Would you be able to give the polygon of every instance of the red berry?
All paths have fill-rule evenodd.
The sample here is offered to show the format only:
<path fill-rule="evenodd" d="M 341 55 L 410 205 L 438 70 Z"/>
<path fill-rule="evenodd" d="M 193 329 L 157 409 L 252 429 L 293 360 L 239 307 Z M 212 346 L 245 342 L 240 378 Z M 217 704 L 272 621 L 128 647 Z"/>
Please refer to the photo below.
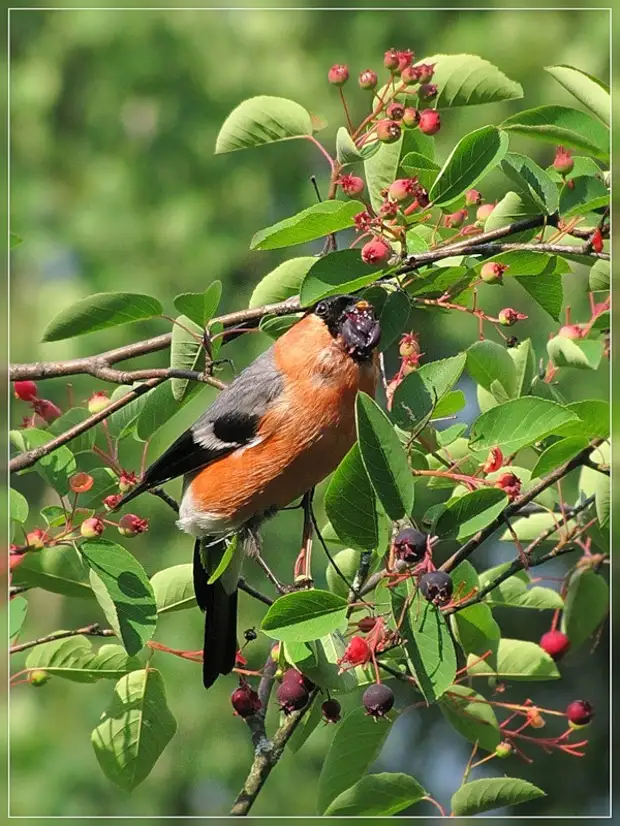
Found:
<path fill-rule="evenodd" d="M 603 250 L 603 236 L 600 228 L 597 228 L 593 234 L 591 239 L 592 249 L 597 253 L 601 253 Z"/>
<path fill-rule="evenodd" d="M 494 486 L 504 491 L 508 496 L 511 501 L 515 499 L 520 495 L 521 489 L 521 480 L 514 473 L 508 472 L 501 475 L 496 481 Z"/>
<path fill-rule="evenodd" d="M 132 489 L 137 483 L 137 476 L 135 472 L 131 472 L 122 470 L 119 479 L 119 490 L 123 493 L 125 493 Z"/>
<path fill-rule="evenodd" d="M 103 533 L 105 526 L 102 520 L 97 517 L 92 517 L 85 520 L 80 527 L 80 532 L 83 537 L 88 538 L 95 538 L 99 536 Z"/>
<path fill-rule="evenodd" d="M 388 198 L 401 204 L 405 204 L 411 202 L 415 197 L 417 190 L 417 178 L 407 178 L 405 179 L 398 179 L 393 182 L 388 189 Z"/>
<path fill-rule="evenodd" d="M 94 481 L 93 477 L 88 474 L 83 472 L 76 473 L 69 480 L 70 489 L 75 493 L 86 493 L 93 487 Z"/>
<path fill-rule="evenodd" d="M 393 692 L 389 687 L 381 683 L 377 683 L 368 687 L 364 693 L 362 698 L 363 704 L 367 711 L 367 714 L 377 719 L 384 717 L 393 707 L 395 699 Z"/>
<path fill-rule="evenodd" d="M 373 265 L 382 265 L 388 261 L 392 253 L 391 247 L 386 242 L 379 238 L 376 238 L 364 245 L 361 251 L 361 257 L 366 264 Z"/>
<path fill-rule="evenodd" d="M 436 98 L 438 93 L 438 88 L 436 84 L 425 83 L 419 87 L 418 94 L 420 102 L 429 102 Z"/>
<path fill-rule="evenodd" d="M 402 121 L 403 125 L 409 128 L 415 128 L 419 123 L 420 115 L 417 109 L 413 107 L 405 107 L 402 117 Z"/>
<path fill-rule="evenodd" d="M 107 496 L 103 500 L 103 504 L 106 511 L 111 511 L 115 509 L 122 498 L 122 494 L 116 494 Z"/>
<path fill-rule="evenodd" d="M 287 715 L 297 710 L 304 708 L 308 701 L 309 697 L 309 693 L 304 684 L 296 681 L 291 680 L 282 682 L 277 691 L 277 698 L 281 710 Z"/>
<path fill-rule="evenodd" d="M 314 687 L 314 683 L 310 679 L 294 668 L 289 668 L 283 673 L 282 682 L 298 684 L 304 686 L 305 690 L 308 692 L 312 691 Z"/>
<path fill-rule="evenodd" d="M 379 214 L 381 218 L 386 219 L 390 219 L 395 218 L 397 214 L 399 209 L 399 205 L 396 201 L 386 200 L 380 205 L 379 210 Z"/>
<path fill-rule="evenodd" d="M 399 54 L 395 49 L 391 49 L 386 51 L 384 55 L 384 67 L 391 71 L 398 69 L 400 61 Z"/>
<path fill-rule="evenodd" d="M 89 412 L 92 414 L 98 413 L 102 411 L 111 403 L 107 393 L 104 391 L 96 391 L 89 397 L 87 405 Z"/>
<path fill-rule="evenodd" d="M 362 637 L 358 636 L 353 636 L 341 658 L 337 661 L 339 665 L 347 664 L 353 666 L 363 665 L 370 660 L 371 653 L 370 648 L 366 640 Z"/>
<path fill-rule="evenodd" d="M 235 691 L 231 694 L 231 702 L 234 709 L 234 714 L 243 718 L 249 717 L 261 709 L 261 702 L 257 694 L 247 682 L 243 681 Z"/>
<path fill-rule="evenodd" d="M 328 73 L 328 80 L 330 84 L 340 87 L 345 84 L 349 77 L 349 70 L 347 66 L 343 64 L 336 64 L 331 67 Z"/>
<path fill-rule="evenodd" d="M 362 178 L 349 174 L 339 176 L 338 183 L 345 194 L 350 197 L 356 196 L 362 193 L 365 185 Z"/>
<path fill-rule="evenodd" d="M 553 168 L 563 176 L 571 172 L 574 166 L 574 162 L 571 156 L 571 153 L 562 146 L 558 146 L 556 149 L 556 154 L 553 163 Z"/>
<path fill-rule="evenodd" d="M 465 197 L 465 203 L 467 207 L 480 205 L 482 201 L 482 196 L 480 192 L 474 189 L 466 190 Z"/>
<path fill-rule="evenodd" d="M 508 269 L 508 265 L 502 264 L 498 262 L 493 262 L 489 261 L 482 266 L 480 272 L 480 277 L 485 283 L 492 284 L 501 284 L 503 280 L 503 274 Z"/>
<path fill-rule="evenodd" d="M 527 319 L 527 316 L 511 308 L 505 308 L 498 313 L 498 322 L 504 326 L 513 326 L 517 321 Z"/>
<path fill-rule="evenodd" d="M 461 227 L 468 216 L 467 210 L 461 209 L 453 213 L 445 216 L 444 221 L 444 226 L 456 229 Z"/>
<path fill-rule="evenodd" d="M 423 596 L 430 602 L 437 606 L 443 606 L 449 602 L 453 591 L 453 585 L 450 575 L 443 571 L 434 571 L 424 574 L 418 581 L 418 587 Z"/>
<path fill-rule="evenodd" d="M 34 410 L 49 424 L 62 415 L 61 409 L 52 402 L 45 399 L 35 399 L 32 403 Z"/>
<path fill-rule="evenodd" d="M 543 634 L 539 642 L 540 647 L 550 655 L 554 660 L 559 661 L 566 654 L 570 647 L 570 641 L 566 635 L 557 630 L 551 630 Z"/>
<path fill-rule="evenodd" d="M 575 340 L 583 338 L 583 330 L 579 325 L 575 324 L 565 325 L 561 327 L 558 333 L 559 336 Z"/>
<path fill-rule="evenodd" d="M 401 129 L 398 123 L 389 119 L 383 119 L 377 122 L 376 129 L 377 136 L 380 141 L 384 143 L 392 143 L 398 140 L 401 135 Z"/>
<path fill-rule="evenodd" d="M 142 519 L 134 514 L 126 514 L 119 519 L 118 528 L 120 534 L 126 537 L 132 537 L 149 530 L 149 526 L 148 520 Z"/>
<path fill-rule="evenodd" d="M 420 562 L 424 557 L 427 551 L 429 536 L 425 533 L 413 528 L 406 528 L 399 533 L 393 541 L 394 551 L 397 558 L 409 564 Z"/>
<path fill-rule="evenodd" d="M 330 723 L 336 723 L 340 721 L 341 717 L 341 705 L 336 699 L 328 699 L 322 704 L 321 709 L 325 722 Z"/>
<path fill-rule="evenodd" d="M 415 56 L 413 51 L 409 50 L 402 50 L 397 52 L 399 62 L 398 65 L 397 72 L 400 73 L 412 64 L 413 60 Z"/>
<path fill-rule="evenodd" d="M 401 74 L 401 79 L 405 84 L 409 85 L 413 85 L 417 84 L 420 80 L 420 76 L 419 67 L 413 66 L 409 66 L 404 68 Z"/>
<path fill-rule="evenodd" d="M 429 83 L 432 79 L 434 75 L 435 64 L 420 64 L 416 67 L 417 69 L 419 78 L 419 82 L 423 84 Z"/>
<path fill-rule="evenodd" d="M 501 449 L 498 447 L 492 447 L 486 460 L 482 467 L 483 473 L 491 473 L 497 471 L 502 467 L 504 459 Z"/>
<path fill-rule="evenodd" d="M 404 103 L 399 102 L 395 101 L 386 106 L 386 113 L 389 119 L 396 121 L 400 121 L 402 119 L 405 109 Z"/>
<path fill-rule="evenodd" d="M 570 723 L 579 726 L 587 725 L 591 720 L 594 715 L 593 708 L 589 702 L 582 700 L 578 700 L 570 703 L 566 710 L 566 714 Z"/>
<path fill-rule="evenodd" d="M 27 534 L 26 539 L 26 546 L 33 548 L 40 549 L 44 548 L 47 537 L 46 533 L 39 528 L 35 528 L 35 529 Z"/>
<path fill-rule="evenodd" d="M 366 69 L 361 72 L 359 76 L 359 85 L 362 89 L 367 90 L 372 90 L 376 87 L 378 80 L 377 74 L 370 69 Z"/>
<path fill-rule="evenodd" d="M 495 204 L 488 203 L 480 206 L 479 207 L 476 213 L 476 219 L 480 224 L 484 224 L 495 208 Z"/>
<path fill-rule="evenodd" d="M 439 131 L 441 126 L 439 113 L 437 110 L 429 109 L 425 109 L 420 114 L 419 128 L 424 134 L 433 135 Z"/>
<path fill-rule="evenodd" d="M 17 399 L 28 402 L 29 401 L 34 401 L 37 397 L 37 386 L 35 382 L 27 380 L 25 381 L 16 381 L 13 386 L 14 390 L 14 394 Z"/>

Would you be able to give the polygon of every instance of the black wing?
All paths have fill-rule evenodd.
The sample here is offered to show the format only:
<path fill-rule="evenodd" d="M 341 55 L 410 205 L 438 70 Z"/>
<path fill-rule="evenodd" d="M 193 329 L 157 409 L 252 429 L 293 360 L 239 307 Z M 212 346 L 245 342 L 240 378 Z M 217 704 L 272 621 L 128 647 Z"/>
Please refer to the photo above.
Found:
<path fill-rule="evenodd" d="M 210 408 L 157 459 L 146 471 L 140 483 L 119 502 L 119 508 L 147 489 L 160 485 L 176 477 L 199 470 L 215 460 L 247 444 L 255 437 L 262 418 L 274 400 L 278 398 L 283 388 L 282 378 L 274 362 L 272 347 L 245 369 L 235 380 L 220 393 Z"/>

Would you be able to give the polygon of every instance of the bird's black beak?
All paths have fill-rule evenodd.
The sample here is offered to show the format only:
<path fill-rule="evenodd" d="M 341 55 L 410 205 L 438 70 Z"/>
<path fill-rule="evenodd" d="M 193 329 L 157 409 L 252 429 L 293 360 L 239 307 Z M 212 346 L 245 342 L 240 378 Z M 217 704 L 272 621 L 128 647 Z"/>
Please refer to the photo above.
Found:
<path fill-rule="evenodd" d="M 343 315 L 340 332 L 347 348 L 351 356 L 361 359 L 368 359 L 379 343 L 381 333 L 379 323 L 376 318 L 372 307 L 367 301 L 359 300 L 348 307 Z"/>

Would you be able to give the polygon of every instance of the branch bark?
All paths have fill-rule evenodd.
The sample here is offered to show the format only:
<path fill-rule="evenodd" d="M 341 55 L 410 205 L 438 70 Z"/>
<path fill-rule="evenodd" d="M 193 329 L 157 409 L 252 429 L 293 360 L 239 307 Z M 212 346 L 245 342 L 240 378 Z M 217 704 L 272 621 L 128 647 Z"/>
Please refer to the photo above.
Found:
<path fill-rule="evenodd" d="M 9 650 L 9 654 L 15 654 L 45 643 L 80 635 L 108 637 L 115 636 L 115 632 L 111 629 L 101 629 L 97 622 L 85 627 L 68 631 L 59 631 L 37 639 L 23 643 L 11 646 Z"/>

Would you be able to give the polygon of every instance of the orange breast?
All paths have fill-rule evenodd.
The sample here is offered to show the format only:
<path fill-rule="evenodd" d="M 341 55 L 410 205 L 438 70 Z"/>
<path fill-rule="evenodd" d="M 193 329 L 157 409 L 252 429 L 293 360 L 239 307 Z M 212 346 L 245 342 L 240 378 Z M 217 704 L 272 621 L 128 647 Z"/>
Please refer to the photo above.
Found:
<path fill-rule="evenodd" d="M 377 377 L 377 362 L 361 365 L 351 359 L 318 318 L 309 315 L 279 339 L 274 348 L 275 361 L 282 374 L 287 377 L 286 389 L 276 404 L 265 416 L 258 432 L 258 444 L 239 450 L 211 464 L 198 474 L 191 483 L 192 500 L 200 510 L 240 524 L 267 510 L 286 506 L 312 488 L 333 471 L 353 444 L 356 438 L 354 409 L 356 392 L 361 390 L 374 396 Z"/>

